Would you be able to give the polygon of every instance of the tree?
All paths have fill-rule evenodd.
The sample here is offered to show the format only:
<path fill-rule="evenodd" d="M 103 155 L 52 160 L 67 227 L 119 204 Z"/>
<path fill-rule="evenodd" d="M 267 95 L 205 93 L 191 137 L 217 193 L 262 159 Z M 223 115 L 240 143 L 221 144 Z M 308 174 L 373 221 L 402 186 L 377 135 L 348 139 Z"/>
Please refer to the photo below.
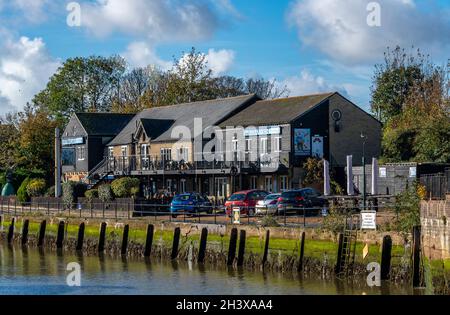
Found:
<path fill-rule="evenodd" d="M 117 97 L 120 81 L 125 70 L 125 62 L 123 58 L 118 56 L 112 56 L 108 58 L 97 56 L 93 56 L 86 58 L 80 57 L 68 59 L 64 63 L 51 78 L 45 89 L 36 95 L 33 100 L 33 104 L 37 109 L 44 110 L 57 119 L 67 121 L 72 113 L 90 111 L 95 112 L 106 111 L 110 110 L 112 101 Z"/>
<path fill-rule="evenodd" d="M 1 142 L 0 151 L 0 170 L 6 170 L 14 166 L 17 153 L 18 141 L 17 141 L 19 133 L 16 127 L 12 124 L 5 124 L 0 121 L 0 144 Z"/>

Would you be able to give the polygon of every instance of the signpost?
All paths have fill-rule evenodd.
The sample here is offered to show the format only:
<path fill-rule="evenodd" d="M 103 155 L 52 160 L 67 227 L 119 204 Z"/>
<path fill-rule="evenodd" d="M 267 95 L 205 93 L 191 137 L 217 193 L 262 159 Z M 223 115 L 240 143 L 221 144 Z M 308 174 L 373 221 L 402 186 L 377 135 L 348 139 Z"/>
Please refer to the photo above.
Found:
<path fill-rule="evenodd" d="M 361 211 L 361 229 L 364 230 L 376 230 L 376 211 Z"/>

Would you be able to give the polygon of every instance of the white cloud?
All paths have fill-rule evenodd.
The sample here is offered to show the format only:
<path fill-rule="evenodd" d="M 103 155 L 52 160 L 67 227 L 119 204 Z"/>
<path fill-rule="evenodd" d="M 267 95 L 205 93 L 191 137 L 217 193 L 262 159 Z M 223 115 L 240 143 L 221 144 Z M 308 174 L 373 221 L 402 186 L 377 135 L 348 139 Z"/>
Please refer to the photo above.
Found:
<path fill-rule="evenodd" d="M 184 40 L 195 40 L 209 38 L 217 27 L 218 21 L 209 1 L 183 0 L 161 1 L 135 0 L 98 0 L 94 3 L 87 3 L 82 4 L 82 16 L 81 20 L 82 26 L 87 28 L 91 32 L 97 36 L 104 37 L 116 32 L 120 32 L 136 36 L 143 36 L 153 41 Z"/>
<path fill-rule="evenodd" d="M 378 61 L 382 58 L 387 46 L 394 47 L 398 45 L 407 48 L 413 46 L 426 49 L 427 52 L 439 54 L 449 47 L 450 41 L 450 24 L 447 15 L 436 7 L 429 6 L 426 11 L 417 6 L 413 0 L 378 0 L 381 7 L 381 27 L 370 27 L 367 23 L 367 17 L 369 13 L 367 9 L 368 0 L 323 0 L 319 1 L 313 0 L 296 0 L 290 7 L 287 20 L 298 29 L 299 37 L 303 44 L 319 49 L 331 58 L 340 62 L 350 64 Z"/>
<path fill-rule="evenodd" d="M 26 103 L 31 101 L 34 95 L 44 88 L 50 77 L 56 70 L 60 64 L 57 60 L 53 59 L 48 53 L 45 44 L 41 38 L 37 38 L 31 39 L 27 37 L 22 37 L 18 40 L 2 33 L 0 37 L 0 114 L 13 110 L 21 110 Z"/>
<path fill-rule="evenodd" d="M 145 67 L 149 65 L 155 65 L 163 70 L 167 70 L 173 67 L 173 62 L 165 61 L 159 58 L 156 53 L 153 47 L 142 41 L 138 41 L 130 44 L 127 48 L 127 50 L 121 55 L 126 59 L 130 66 L 135 67 Z"/>
<path fill-rule="evenodd" d="M 290 91 L 289 96 L 296 96 L 312 94 L 328 92 L 333 92 L 337 91 L 346 96 L 349 95 L 344 85 L 336 85 L 328 83 L 323 77 L 314 75 L 307 70 L 302 70 L 300 75 L 296 76 L 288 77 L 278 83 L 281 86 L 286 86 L 289 91 Z"/>
<path fill-rule="evenodd" d="M 49 0 L 14 0 L 10 2 L 13 7 L 22 11 L 26 19 L 32 22 L 37 23 L 44 21 L 47 17 L 46 10 L 46 6 L 50 4 Z"/>
<path fill-rule="evenodd" d="M 224 74 L 230 70 L 234 63 L 235 55 L 235 51 L 231 50 L 222 49 L 217 51 L 213 49 L 209 49 L 208 53 L 206 56 L 206 60 L 210 69 L 211 69 L 214 75 L 218 76 Z"/>

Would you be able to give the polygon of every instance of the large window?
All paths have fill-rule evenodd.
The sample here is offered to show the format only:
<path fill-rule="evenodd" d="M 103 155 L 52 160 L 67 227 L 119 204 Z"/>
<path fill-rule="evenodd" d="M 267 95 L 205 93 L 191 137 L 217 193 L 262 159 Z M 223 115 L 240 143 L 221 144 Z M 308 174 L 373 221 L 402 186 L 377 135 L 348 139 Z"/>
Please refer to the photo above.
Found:
<path fill-rule="evenodd" d="M 266 155 L 268 152 L 267 142 L 267 138 L 261 138 L 260 141 L 260 154 L 262 155 Z"/>
<path fill-rule="evenodd" d="M 257 176 L 252 176 L 251 179 L 251 184 L 250 186 L 252 186 L 249 188 L 254 189 L 258 189 L 257 184 Z"/>
<path fill-rule="evenodd" d="M 65 166 L 73 166 L 76 164 L 75 161 L 75 149 L 73 148 L 63 148 L 62 151 L 62 165 Z"/>
<path fill-rule="evenodd" d="M 168 148 L 163 148 L 160 150 L 161 156 L 161 160 L 164 161 L 172 161 L 172 149 Z"/>
<path fill-rule="evenodd" d="M 289 180 L 288 176 L 280 176 L 280 188 L 281 192 L 289 190 Z"/>
<path fill-rule="evenodd" d="M 276 138 L 275 136 L 275 141 L 274 146 L 275 144 L 274 151 L 274 152 L 278 153 L 282 151 L 282 138 L 281 136 L 277 136 Z"/>
<path fill-rule="evenodd" d="M 268 192 L 272 192 L 273 190 L 273 185 L 272 176 L 269 176 L 265 177 L 265 190 Z"/>
<path fill-rule="evenodd" d="M 86 150 L 84 146 L 80 146 L 78 147 L 77 148 L 77 160 L 82 161 L 86 159 Z"/>
<path fill-rule="evenodd" d="M 178 161 L 185 161 L 185 162 L 189 161 L 189 149 L 185 147 L 182 147 L 178 149 Z"/>

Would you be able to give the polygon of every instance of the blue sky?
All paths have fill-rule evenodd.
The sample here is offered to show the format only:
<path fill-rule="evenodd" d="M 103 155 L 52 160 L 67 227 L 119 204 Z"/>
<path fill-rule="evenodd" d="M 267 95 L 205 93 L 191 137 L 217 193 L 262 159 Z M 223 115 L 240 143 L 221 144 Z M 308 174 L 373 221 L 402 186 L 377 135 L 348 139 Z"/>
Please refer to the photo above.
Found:
<path fill-rule="evenodd" d="M 66 58 L 78 56 L 122 54 L 132 67 L 153 64 L 163 68 L 170 67 L 173 55 L 180 57 L 182 52 L 194 46 L 206 55 L 215 73 L 247 77 L 261 76 L 267 79 L 276 79 L 279 84 L 289 86 L 290 96 L 338 90 L 365 110 L 369 110 L 371 77 L 374 65 L 382 60 L 386 46 L 418 47 L 430 54 L 436 63 L 444 63 L 449 58 L 450 30 L 449 14 L 450 4 L 446 1 L 385 0 L 381 1 L 351 0 L 199 0 L 86 0 L 75 2 L 80 5 L 81 26 L 68 27 L 66 20 L 69 13 L 65 8 L 70 1 L 30 0 L 0 0 L 0 114 L 13 110 L 20 110 L 33 95 L 43 88 L 51 75 Z M 373 13 L 380 25 L 368 25 L 367 16 Z M 379 5 L 374 12 L 373 2 Z"/>

